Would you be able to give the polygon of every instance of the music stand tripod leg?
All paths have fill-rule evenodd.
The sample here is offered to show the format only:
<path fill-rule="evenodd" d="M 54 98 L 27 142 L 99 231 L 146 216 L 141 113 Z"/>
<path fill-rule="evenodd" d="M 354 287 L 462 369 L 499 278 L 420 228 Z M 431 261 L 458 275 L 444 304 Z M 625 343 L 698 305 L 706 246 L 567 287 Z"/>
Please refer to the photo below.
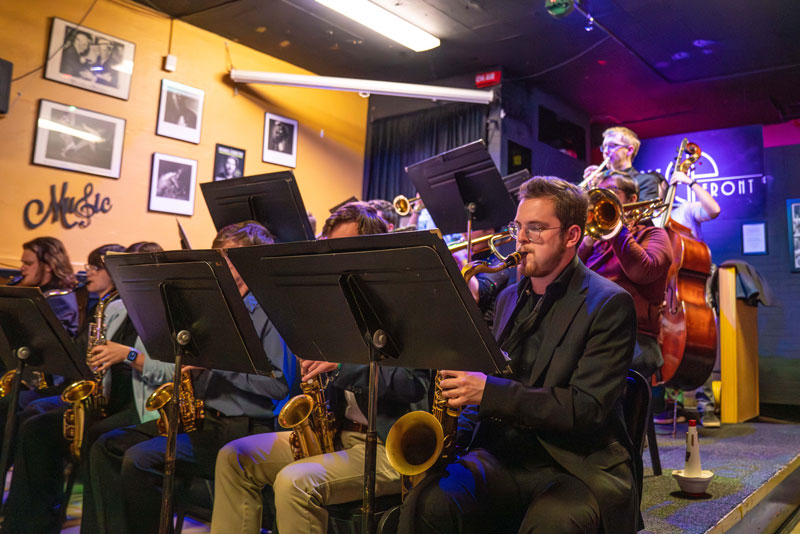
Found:
<path fill-rule="evenodd" d="M 6 476 L 11 464 L 11 453 L 13 444 L 16 438 L 18 407 L 23 370 L 25 366 L 25 360 L 30 354 L 30 350 L 26 347 L 22 347 L 16 351 L 17 363 L 11 389 L 4 438 L 0 455 L 0 465 L 3 489 L 5 485 Z"/>

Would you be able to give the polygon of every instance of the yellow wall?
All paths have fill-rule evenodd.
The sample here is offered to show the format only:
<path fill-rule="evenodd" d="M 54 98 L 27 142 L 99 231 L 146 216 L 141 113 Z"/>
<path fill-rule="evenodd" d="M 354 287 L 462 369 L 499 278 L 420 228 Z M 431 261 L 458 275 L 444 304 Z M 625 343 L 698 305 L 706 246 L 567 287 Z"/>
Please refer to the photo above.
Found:
<path fill-rule="evenodd" d="M 74 264 L 82 266 L 89 252 L 100 244 L 115 242 L 125 245 L 142 240 L 154 240 L 166 248 L 180 248 L 174 215 L 147 211 L 152 157 L 154 151 L 199 161 L 193 217 L 178 216 L 194 248 L 208 248 L 215 232 L 198 184 L 212 180 L 215 143 L 246 149 L 245 176 L 286 169 L 261 161 L 265 111 L 299 120 L 296 178 L 307 209 L 317 215 L 319 229 L 330 207 L 353 195 L 360 197 L 367 118 L 367 100 L 351 93 L 261 85 L 242 86 L 236 96 L 227 76 L 225 38 L 175 20 L 170 52 L 178 58 L 176 73 L 160 70 L 169 46 L 170 19 L 138 5 L 118 0 L 99 0 L 82 25 L 136 43 L 135 62 L 129 100 L 123 100 L 44 79 L 41 70 L 12 84 L 9 114 L 0 116 L 0 177 L 3 183 L 0 198 L 0 264 L 18 267 L 22 243 L 38 236 L 51 235 L 63 240 Z M 41 98 L 127 119 L 120 179 L 112 179 L 31 164 L 38 104 Z M 46 55 L 52 16 L 77 23 L 91 4 L 91 0 L 9 0 L 0 2 L 0 57 L 14 63 L 13 78 L 41 66 Z M 66 229 L 49 221 L 32 231 L 23 224 L 23 206 L 34 197 L 49 202 L 49 186 L 67 181 L 70 194 L 80 197 L 86 183 L 92 182 L 95 192 L 111 198 L 112 211 L 95 215 L 87 229 Z M 160 88 L 163 77 L 205 91 L 200 145 L 155 135 Z M 310 74 L 298 67 L 229 41 L 231 60 L 237 69 Z"/>

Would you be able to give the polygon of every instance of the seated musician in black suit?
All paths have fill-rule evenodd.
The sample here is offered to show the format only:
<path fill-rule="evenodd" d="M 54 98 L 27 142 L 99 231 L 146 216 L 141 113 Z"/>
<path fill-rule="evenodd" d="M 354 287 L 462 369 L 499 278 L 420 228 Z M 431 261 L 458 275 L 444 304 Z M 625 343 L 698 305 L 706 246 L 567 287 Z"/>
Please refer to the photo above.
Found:
<path fill-rule="evenodd" d="M 487 376 L 481 373 L 446 370 L 441 385 L 450 406 L 465 407 L 459 421 L 458 439 L 463 455 L 441 472 L 432 472 L 412 490 L 401 509 L 401 532 L 429 533 L 541 532 L 546 533 L 633 533 L 640 518 L 630 442 L 622 420 L 619 403 L 636 338 L 636 317 L 632 297 L 618 286 L 587 269 L 576 256 L 587 217 L 587 199 L 577 187 L 557 178 L 533 177 L 520 188 L 518 210 L 511 229 L 517 240 L 517 250 L 525 254 L 519 269 L 523 280 L 505 289 L 498 298 L 495 329 L 498 340 L 511 359 L 511 376 Z"/>

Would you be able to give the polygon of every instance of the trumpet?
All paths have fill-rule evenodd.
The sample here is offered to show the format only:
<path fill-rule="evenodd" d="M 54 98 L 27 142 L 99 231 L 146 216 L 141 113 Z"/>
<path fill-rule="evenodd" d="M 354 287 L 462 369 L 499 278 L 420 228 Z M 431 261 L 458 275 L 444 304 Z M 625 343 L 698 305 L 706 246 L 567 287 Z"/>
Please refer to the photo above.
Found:
<path fill-rule="evenodd" d="M 421 198 L 419 195 L 409 200 L 405 195 L 398 195 L 393 199 L 392 203 L 396 213 L 402 217 L 407 215 L 413 211 L 417 212 L 421 211 L 422 205 Z"/>
<path fill-rule="evenodd" d="M 606 158 L 597 168 L 578 185 L 579 188 L 584 189 L 588 187 L 593 184 L 594 180 L 602 173 L 604 168 L 609 164 L 611 158 Z"/>

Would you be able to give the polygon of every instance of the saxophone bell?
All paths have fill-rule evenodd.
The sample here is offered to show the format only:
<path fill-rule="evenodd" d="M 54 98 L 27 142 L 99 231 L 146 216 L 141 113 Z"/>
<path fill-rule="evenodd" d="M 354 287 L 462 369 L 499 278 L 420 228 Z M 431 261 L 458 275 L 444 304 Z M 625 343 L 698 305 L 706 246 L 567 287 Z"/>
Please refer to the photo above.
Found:
<path fill-rule="evenodd" d="M 405 414 L 393 424 L 387 437 L 386 446 L 386 452 L 389 462 L 401 475 L 412 476 L 420 474 L 431 468 L 441 456 L 444 445 L 444 434 L 442 425 L 434 415 L 428 412 L 420 411 L 416 411 Z"/>

